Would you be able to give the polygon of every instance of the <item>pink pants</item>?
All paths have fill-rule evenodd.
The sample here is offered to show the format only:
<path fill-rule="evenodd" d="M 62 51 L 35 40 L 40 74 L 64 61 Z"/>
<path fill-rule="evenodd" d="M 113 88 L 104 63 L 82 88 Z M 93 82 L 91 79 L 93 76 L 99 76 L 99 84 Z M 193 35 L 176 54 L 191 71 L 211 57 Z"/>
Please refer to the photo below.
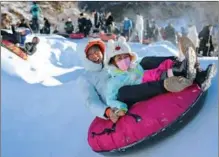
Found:
<path fill-rule="evenodd" d="M 148 70 L 145 71 L 142 79 L 142 83 L 150 82 L 159 81 L 162 73 L 168 70 L 169 69 L 171 69 L 173 65 L 173 61 L 169 59 L 168 59 L 164 61 L 159 65 L 160 66 L 154 69 Z"/>

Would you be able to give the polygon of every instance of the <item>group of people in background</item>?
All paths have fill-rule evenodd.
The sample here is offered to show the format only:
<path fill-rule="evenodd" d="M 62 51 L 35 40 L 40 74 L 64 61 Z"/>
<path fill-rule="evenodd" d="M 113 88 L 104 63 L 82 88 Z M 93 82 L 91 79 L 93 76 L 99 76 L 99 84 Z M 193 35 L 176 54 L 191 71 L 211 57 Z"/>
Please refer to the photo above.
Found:
<path fill-rule="evenodd" d="M 156 42 L 162 40 L 167 40 L 171 42 L 176 45 L 178 40 L 177 37 L 179 36 L 183 37 L 184 36 L 188 37 L 193 43 L 195 46 L 198 54 L 205 56 L 209 56 L 213 55 L 215 49 L 212 41 L 213 25 L 206 26 L 198 33 L 195 25 L 190 25 L 186 28 L 181 26 L 181 32 L 176 31 L 176 30 L 171 22 L 165 27 L 159 27 L 154 19 L 149 20 L 149 19 L 144 20 L 144 17 L 140 13 L 136 13 L 136 18 L 135 22 L 128 17 L 124 17 L 124 21 L 120 22 L 120 26 L 116 26 L 113 15 L 110 11 L 106 13 L 101 13 L 96 10 L 91 11 L 91 17 L 84 13 L 80 13 L 78 17 L 77 24 L 74 24 L 70 16 L 66 19 L 63 18 L 59 24 L 55 26 L 54 32 L 51 32 L 51 24 L 48 19 L 44 17 L 44 25 L 40 30 L 39 21 L 39 17 L 42 11 L 37 2 L 33 2 L 33 4 L 30 10 L 32 17 L 31 21 L 27 21 L 27 20 L 23 18 L 17 23 L 16 27 L 22 27 L 29 28 L 35 33 L 49 34 L 52 33 L 65 33 L 69 34 L 74 33 L 83 33 L 86 38 L 90 34 L 102 32 L 109 34 L 113 33 L 119 35 L 126 37 L 127 41 L 133 41 L 137 38 L 140 43 L 144 43 L 145 38 L 151 42 Z"/>
<path fill-rule="evenodd" d="M 83 33 L 85 37 L 92 33 L 98 33 L 101 31 L 103 31 L 107 33 L 114 33 L 113 29 L 114 23 L 114 19 L 110 11 L 106 15 L 102 13 L 100 13 L 95 10 L 93 10 L 91 14 L 91 17 L 82 12 L 81 14 L 80 12 L 77 22 L 77 26 L 73 24 L 72 18 L 68 17 L 67 20 L 63 18 L 60 23 L 56 26 L 55 25 L 55 29 L 53 33 L 65 33 L 69 34 L 74 33 Z"/>
<path fill-rule="evenodd" d="M 204 28 L 198 33 L 196 26 L 192 24 L 189 24 L 187 28 L 183 27 L 181 27 L 181 32 L 177 31 L 174 27 L 172 23 L 167 23 L 169 24 L 165 27 L 159 27 L 156 23 L 154 19 L 150 20 L 146 18 L 146 22 L 144 25 L 144 20 L 143 16 L 138 13 L 137 12 L 136 18 L 135 27 L 132 26 L 134 26 L 132 21 L 127 17 L 125 17 L 123 22 L 122 25 L 122 35 L 125 36 L 131 41 L 135 40 L 136 35 L 137 36 L 140 43 L 144 43 L 144 40 L 148 40 L 151 42 L 156 42 L 162 40 L 167 40 L 176 45 L 178 41 L 179 37 L 186 37 L 190 39 L 194 45 L 196 49 L 197 54 L 201 56 L 210 56 L 214 55 L 215 48 L 213 42 L 213 25 L 210 25 L 204 26 Z M 219 36 L 219 31 L 217 33 Z"/>

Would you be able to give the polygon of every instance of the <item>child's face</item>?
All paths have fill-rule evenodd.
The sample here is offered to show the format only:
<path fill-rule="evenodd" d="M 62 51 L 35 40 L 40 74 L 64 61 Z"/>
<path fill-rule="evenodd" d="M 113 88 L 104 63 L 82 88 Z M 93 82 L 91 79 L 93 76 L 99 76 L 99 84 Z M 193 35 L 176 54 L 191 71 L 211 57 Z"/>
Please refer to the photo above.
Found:
<path fill-rule="evenodd" d="M 103 55 L 100 49 L 101 48 L 94 46 L 96 47 L 92 47 L 88 50 L 87 57 L 88 59 L 93 62 L 99 64 L 103 62 Z"/>
<path fill-rule="evenodd" d="M 127 54 L 123 54 L 117 55 L 114 57 L 114 62 L 117 63 L 123 59 L 130 58 L 130 56 L 127 52 Z"/>
<path fill-rule="evenodd" d="M 6 19 L 2 20 L 2 23 L 3 27 L 8 28 L 10 27 L 10 20 L 5 18 Z"/>
<path fill-rule="evenodd" d="M 38 44 L 39 43 L 39 39 L 36 37 L 34 37 L 32 41 L 34 43 Z"/>
<path fill-rule="evenodd" d="M 114 57 L 114 62 L 119 69 L 123 71 L 125 71 L 129 69 L 130 68 L 131 60 L 131 56 L 128 54 L 120 54 L 122 55 L 118 55 Z"/>

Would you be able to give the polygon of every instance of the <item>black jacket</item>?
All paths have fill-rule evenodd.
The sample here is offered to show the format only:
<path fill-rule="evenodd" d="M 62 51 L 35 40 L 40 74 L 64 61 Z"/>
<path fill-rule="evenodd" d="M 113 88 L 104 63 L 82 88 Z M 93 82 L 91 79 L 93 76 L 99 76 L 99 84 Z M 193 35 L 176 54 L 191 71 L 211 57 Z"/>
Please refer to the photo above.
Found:
<path fill-rule="evenodd" d="M 12 27 L 12 32 L 13 34 L 6 32 L 8 31 L 1 30 L 1 32 L 2 40 L 6 40 L 14 44 L 16 44 L 21 42 L 21 38 L 20 34 L 15 31 L 15 27 L 14 26 L 10 26 Z"/>
<path fill-rule="evenodd" d="M 51 25 L 50 24 L 48 20 L 45 20 L 44 25 L 44 27 L 50 28 Z"/>
<path fill-rule="evenodd" d="M 92 28 L 92 23 L 90 19 L 87 19 L 86 22 L 86 28 L 88 29 Z"/>
<path fill-rule="evenodd" d="M 205 26 L 199 34 L 198 36 L 200 40 L 199 50 L 200 51 L 198 52 L 203 51 L 203 55 L 206 56 L 210 55 L 208 53 L 212 51 L 214 51 L 214 47 L 212 41 L 212 35 L 210 35 L 210 33 L 209 26 Z M 209 42 L 210 46 L 209 48 L 206 44 L 208 44 Z"/>
<path fill-rule="evenodd" d="M 112 24 L 114 20 L 112 16 L 110 15 L 106 20 L 106 26 L 112 25 Z"/>

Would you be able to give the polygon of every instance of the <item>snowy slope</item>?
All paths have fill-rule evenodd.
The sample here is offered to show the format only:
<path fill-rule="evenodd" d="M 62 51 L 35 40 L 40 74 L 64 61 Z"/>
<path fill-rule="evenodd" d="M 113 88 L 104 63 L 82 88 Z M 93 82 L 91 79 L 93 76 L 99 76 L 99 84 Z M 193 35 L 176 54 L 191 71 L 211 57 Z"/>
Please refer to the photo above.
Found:
<path fill-rule="evenodd" d="M 76 44 L 66 40 L 66 39 L 57 35 L 46 36 L 44 35 L 36 35 L 40 38 L 40 42 L 37 48 L 37 52 L 33 55 L 29 57 L 27 62 L 22 60 L 18 57 L 13 54 L 6 49 L 2 47 L 1 50 L 2 69 L 8 72 L 23 78 L 26 82 L 31 83 L 37 83 L 42 81 L 46 81 L 46 79 L 51 79 L 50 76 L 55 76 L 80 69 L 84 68 L 80 66 L 80 61 L 76 59 L 77 57 L 76 48 Z M 32 36 L 28 36 L 27 41 L 32 39 Z"/>
<path fill-rule="evenodd" d="M 89 156 L 94 157 L 99 157 L 103 155 L 92 152 L 87 142 L 87 130 L 94 117 L 86 108 L 83 103 L 83 93 L 79 92 L 80 84 L 77 83 L 79 77 L 84 71 L 83 67 L 80 61 L 80 57 L 84 47 L 88 39 L 76 40 L 68 40 L 56 35 L 48 36 L 39 35 L 41 42 L 38 46 L 38 52 L 27 61 L 24 61 L 14 55 L 1 47 L 1 55 L 2 67 L 1 71 L 2 87 L 2 101 L 1 105 L 2 130 L 1 134 L 2 140 L 2 157 L 49 157 L 85 157 Z M 122 156 L 133 157 L 131 156 L 142 157 L 185 157 L 205 157 L 207 156 L 216 157 L 218 153 L 218 112 L 218 90 L 217 75 L 214 79 L 211 87 L 204 107 L 195 119 L 184 128 L 176 134 L 157 144 L 139 151 L 134 154 L 125 154 Z M 147 46 L 136 43 L 130 43 L 134 51 L 141 56 L 161 55 L 163 56 L 178 55 L 175 48 L 166 42 L 162 42 L 149 46 Z M 204 68 L 210 63 L 214 63 L 218 64 L 217 58 L 201 58 L 201 64 Z M 31 36 L 27 38 L 30 40 Z"/>

